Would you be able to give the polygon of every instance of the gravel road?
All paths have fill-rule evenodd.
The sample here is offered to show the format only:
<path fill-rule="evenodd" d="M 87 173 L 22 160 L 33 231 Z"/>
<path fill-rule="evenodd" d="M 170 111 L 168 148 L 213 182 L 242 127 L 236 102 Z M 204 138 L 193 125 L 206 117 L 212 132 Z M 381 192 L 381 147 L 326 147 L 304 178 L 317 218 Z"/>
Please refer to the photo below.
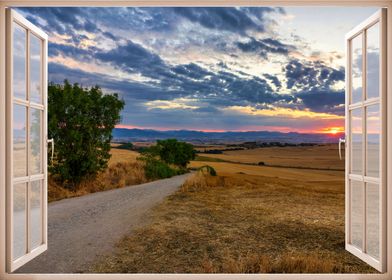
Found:
<path fill-rule="evenodd" d="M 186 174 L 171 178 L 129 187 L 90 194 L 80 197 L 72 198 L 50 203 L 48 207 L 48 250 L 44 253 L 19 269 L 16 273 L 81 273 L 99 257 L 104 256 L 113 252 L 114 246 L 119 239 L 144 223 L 143 217 L 151 208 L 178 189 L 190 174 Z"/>

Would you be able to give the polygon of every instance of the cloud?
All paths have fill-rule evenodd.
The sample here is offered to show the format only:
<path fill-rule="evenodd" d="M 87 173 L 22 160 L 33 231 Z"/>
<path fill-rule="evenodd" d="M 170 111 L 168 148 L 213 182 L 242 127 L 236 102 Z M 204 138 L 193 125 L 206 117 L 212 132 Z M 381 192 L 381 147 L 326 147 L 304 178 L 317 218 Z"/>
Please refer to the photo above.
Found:
<path fill-rule="evenodd" d="M 244 34 L 249 30 L 253 30 L 261 32 L 266 32 L 266 27 L 265 25 L 267 20 L 265 15 L 269 13 L 276 12 L 281 13 L 283 10 L 265 7 L 255 8 L 219 7 L 179 7 L 173 9 L 175 13 L 187 19 L 192 22 L 195 22 L 206 28 L 210 29 L 221 30 Z"/>
<path fill-rule="evenodd" d="M 237 112 L 243 114 L 257 116 L 279 117 L 295 119 L 321 119 L 325 120 L 334 119 L 332 120 L 341 119 L 345 117 L 334 115 L 335 114 L 323 113 L 313 112 L 309 110 L 298 110 L 286 108 L 279 108 L 261 109 L 257 109 L 253 107 L 249 106 L 232 106 L 224 108 L 224 110 Z"/>
<path fill-rule="evenodd" d="M 302 62 L 296 59 L 293 59 L 285 66 L 283 70 L 287 79 L 287 88 L 291 89 L 295 87 L 301 89 L 311 89 L 317 87 L 327 89 L 335 83 L 340 81 L 344 81 L 345 75 L 344 68 L 335 69 L 331 67 L 326 66 L 323 62 L 319 61 L 310 61 Z"/>
<path fill-rule="evenodd" d="M 268 74 L 269 73 L 266 73 L 262 75 L 264 76 L 264 77 L 269 80 L 274 84 L 277 89 L 277 90 L 281 89 L 282 85 L 281 81 L 276 76 Z"/>
<path fill-rule="evenodd" d="M 295 95 L 297 97 L 301 99 L 305 107 L 313 111 L 318 112 L 324 112 L 332 114 L 336 114 L 341 116 L 344 115 L 344 106 L 339 105 L 344 105 L 345 101 L 345 91 L 328 91 L 324 90 L 312 89 L 313 90 L 301 92 Z"/>
<path fill-rule="evenodd" d="M 267 58 L 269 53 L 287 55 L 290 51 L 295 50 L 295 46 L 287 45 L 275 39 L 269 38 L 258 40 L 253 38 L 249 38 L 247 42 L 236 42 L 237 47 L 243 52 L 260 54 L 259 55 L 264 58 Z"/>
<path fill-rule="evenodd" d="M 198 101 L 194 99 L 178 98 L 179 99 L 174 99 L 169 101 L 167 100 L 158 100 L 150 101 L 145 103 L 146 107 L 150 110 L 151 109 L 173 110 L 182 109 L 199 109 L 199 107 L 194 105 L 189 104 L 193 103 Z"/>
<path fill-rule="evenodd" d="M 291 40 L 282 40 L 272 28 L 274 15 L 284 13 L 284 9 L 259 7 L 215 8 L 136 8 L 132 7 L 112 8 L 24 8 L 20 9 L 28 19 L 45 30 L 49 35 L 49 81 L 61 83 L 65 78 L 86 86 L 100 85 L 106 93 L 117 92 L 127 102 L 123 113 L 124 123 L 154 127 L 199 127 L 227 129 L 250 127 L 284 126 L 289 127 L 312 126 L 316 120 L 329 115 L 338 117 L 329 119 L 339 126 L 340 117 L 344 115 L 344 93 L 339 84 L 344 82 L 344 67 L 332 67 L 321 53 L 317 58 L 307 59 L 298 46 L 302 43 Z M 280 68 L 282 73 L 276 74 Z"/>
<path fill-rule="evenodd" d="M 96 52 L 94 57 L 104 62 L 107 62 L 118 68 L 120 68 L 124 71 L 130 73 L 140 73 L 146 76 L 155 78 L 164 75 L 168 74 L 166 65 L 162 59 L 156 54 L 148 50 L 139 44 L 137 44 L 129 40 L 127 40 L 125 44 L 121 45 L 106 52 Z"/>

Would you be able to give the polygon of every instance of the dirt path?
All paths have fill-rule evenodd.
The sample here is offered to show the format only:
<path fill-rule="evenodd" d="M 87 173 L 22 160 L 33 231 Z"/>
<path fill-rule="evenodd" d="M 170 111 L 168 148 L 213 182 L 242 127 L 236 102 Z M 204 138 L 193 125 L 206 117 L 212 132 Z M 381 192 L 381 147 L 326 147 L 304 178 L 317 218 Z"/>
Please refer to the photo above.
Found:
<path fill-rule="evenodd" d="M 75 273 L 82 272 L 99 257 L 111 253 L 116 242 L 123 236 L 135 228 L 143 224 L 143 216 L 155 205 L 178 189 L 190 174 L 186 174 L 171 178 L 134 186 L 97 193 L 50 203 L 48 209 L 48 251 L 47 251 L 18 270 L 17 273 Z"/>

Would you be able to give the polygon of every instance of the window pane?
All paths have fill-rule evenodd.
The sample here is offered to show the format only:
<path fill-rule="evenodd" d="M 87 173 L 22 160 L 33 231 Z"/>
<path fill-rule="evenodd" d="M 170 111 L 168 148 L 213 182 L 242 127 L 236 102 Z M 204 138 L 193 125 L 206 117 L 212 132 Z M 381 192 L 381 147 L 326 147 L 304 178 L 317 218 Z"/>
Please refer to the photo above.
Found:
<path fill-rule="evenodd" d="M 42 141 L 41 136 L 42 136 L 41 129 L 42 131 L 41 125 L 42 125 L 41 121 L 42 111 L 34 108 L 30 108 L 30 122 L 29 126 L 30 130 L 30 146 L 29 163 L 29 167 L 30 175 L 42 173 L 42 162 L 41 145 Z"/>
<path fill-rule="evenodd" d="M 363 234 L 363 212 L 364 208 L 363 203 L 363 183 L 356 181 L 351 181 L 351 243 L 358 248 L 362 249 Z"/>
<path fill-rule="evenodd" d="M 42 191 L 41 193 L 42 187 L 42 182 L 41 180 L 39 181 L 35 181 L 31 182 L 31 197 L 30 195 L 31 201 L 31 241 L 32 249 L 36 248 L 37 247 L 42 244 L 42 209 L 41 205 L 42 197 Z"/>
<path fill-rule="evenodd" d="M 362 149 L 363 144 L 362 137 L 362 110 L 364 109 L 358 108 L 360 109 L 355 109 L 351 111 L 350 115 L 351 131 L 351 174 L 357 174 L 362 175 L 363 152 Z"/>
<path fill-rule="evenodd" d="M 368 183 L 366 191 L 367 199 L 366 208 L 367 222 L 366 232 L 367 239 L 366 241 L 367 253 L 379 260 L 379 186 L 375 184 Z"/>
<path fill-rule="evenodd" d="M 41 90 L 41 40 L 32 34 L 31 33 L 30 48 L 30 100 L 37 103 L 42 103 Z"/>
<path fill-rule="evenodd" d="M 14 177 L 19 177 L 27 175 L 27 170 L 26 166 L 27 158 L 26 129 L 26 107 L 24 106 L 14 104 L 13 111 L 13 161 Z"/>
<path fill-rule="evenodd" d="M 351 103 L 356 103 L 362 101 L 362 63 L 363 59 L 362 42 L 362 33 L 350 41 L 352 42 L 351 50 L 352 52 L 352 62 L 351 60 L 352 65 L 351 69 L 352 73 L 351 72 L 352 84 L 352 94 Z"/>
<path fill-rule="evenodd" d="M 367 73 L 367 98 L 379 97 L 380 71 L 380 37 L 379 22 L 373 26 L 367 30 L 367 65 L 366 69 Z"/>
<path fill-rule="evenodd" d="M 13 190 L 13 261 L 19 257 L 23 256 L 26 252 L 26 192 L 26 183 L 21 183 L 23 184 L 18 184 L 14 185 Z"/>
<path fill-rule="evenodd" d="M 367 124 L 367 170 L 366 175 L 373 177 L 379 177 L 379 167 L 380 145 L 380 107 L 377 103 L 377 105 L 372 105 L 367 108 L 367 116 L 366 120 Z"/>
<path fill-rule="evenodd" d="M 26 99 L 26 30 L 20 26 L 15 23 L 13 25 L 13 91 L 14 97 Z"/>

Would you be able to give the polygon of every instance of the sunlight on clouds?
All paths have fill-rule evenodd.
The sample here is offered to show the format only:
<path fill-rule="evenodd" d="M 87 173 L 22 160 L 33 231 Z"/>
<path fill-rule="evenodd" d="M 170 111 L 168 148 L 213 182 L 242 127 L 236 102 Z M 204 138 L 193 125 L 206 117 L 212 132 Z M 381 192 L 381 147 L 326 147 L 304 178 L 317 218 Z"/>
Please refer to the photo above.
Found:
<path fill-rule="evenodd" d="M 316 119 L 331 120 L 344 119 L 344 116 L 340 116 L 332 114 L 324 113 L 320 113 L 307 110 L 296 110 L 288 108 L 259 109 L 255 109 L 254 107 L 248 106 L 230 106 L 223 109 L 223 111 L 229 111 L 247 115 L 259 116 L 276 117 L 284 117 L 298 119 Z"/>
<path fill-rule="evenodd" d="M 335 83 L 331 85 L 331 89 L 335 91 L 344 90 L 345 88 L 345 81 L 339 81 L 335 82 Z"/>
<path fill-rule="evenodd" d="M 65 34 L 52 33 L 50 38 L 50 42 L 52 43 L 65 45 L 72 46 L 74 44 L 69 41 L 73 38 L 69 35 Z"/>
<path fill-rule="evenodd" d="M 195 99 L 179 98 L 168 101 L 170 100 L 157 100 L 151 101 L 144 103 L 148 108 L 149 110 L 152 109 L 172 110 L 175 109 L 197 109 L 201 107 L 194 105 L 191 104 L 197 102 L 197 100 Z"/>

